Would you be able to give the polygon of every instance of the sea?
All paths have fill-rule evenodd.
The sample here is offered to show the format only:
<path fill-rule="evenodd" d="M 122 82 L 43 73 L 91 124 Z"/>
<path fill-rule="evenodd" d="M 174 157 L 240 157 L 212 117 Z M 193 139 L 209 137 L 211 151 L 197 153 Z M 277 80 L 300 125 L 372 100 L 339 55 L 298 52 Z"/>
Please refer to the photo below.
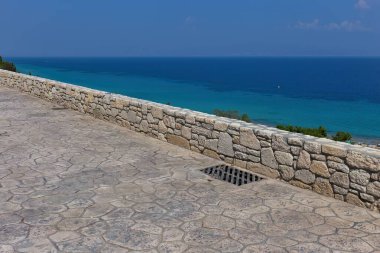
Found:
<path fill-rule="evenodd" d="M 358 57 L 226 57 L 204 58 L 200 57 L 186 58 L 143 57 L 129 58 L 22 58 L 7 58 L 14 62 L 20 72 L 105 91 L 172 105 L 208 113 L 212 113 L 215 109 L 228 110 L 235 110 L 249 115 L 253 122 L 274 126 L 281 124 L 314 127 L 325 126 L 330 134 L 340 131 L 351 132 L 354 140 L 374 144 L 380 143 L 380 57 L 364 58 Z"/>

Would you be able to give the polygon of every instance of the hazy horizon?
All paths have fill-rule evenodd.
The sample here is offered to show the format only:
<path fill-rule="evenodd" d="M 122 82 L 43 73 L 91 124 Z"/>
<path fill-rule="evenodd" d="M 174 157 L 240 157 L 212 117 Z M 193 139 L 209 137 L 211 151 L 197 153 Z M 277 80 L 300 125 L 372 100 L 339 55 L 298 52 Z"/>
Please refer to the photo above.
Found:
<path fill-rule="evenodd" d="M 131 1 L 115 0 L 108 2 L 97 0 L 34 0 L 2 0 L 2 19 L 8 22 L 0 22 L 0 28 L 3 34 L 0 47 L 0 55 L 19 57 L 268 57 L 355 56 L 380 56 L 380 0 L 322 0 L 313 2 L 301 0 L 288 1 L 274 0 L 241 0 L 238 4 L 225 0 L 195 1 L 187 2 L 174 0 L 162 1 Z"/>

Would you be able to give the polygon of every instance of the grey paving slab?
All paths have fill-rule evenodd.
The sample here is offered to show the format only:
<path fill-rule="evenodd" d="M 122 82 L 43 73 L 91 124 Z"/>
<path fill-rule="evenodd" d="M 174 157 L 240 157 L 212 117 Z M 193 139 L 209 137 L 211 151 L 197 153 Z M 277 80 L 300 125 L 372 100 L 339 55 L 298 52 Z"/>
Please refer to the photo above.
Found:
<path fill-rule="evenodd" d="M 73 111 L 63 110 L 52 104 L 0 86 L 0 252 L 233 252 L 380 252 L 380 214 L 269 179 L 240 187 L 212 179 L 200 172 L 202 168 L 219 163 L 217 161 L 157 140 L 146 137 L 109 123 L 97 120 Z"/>

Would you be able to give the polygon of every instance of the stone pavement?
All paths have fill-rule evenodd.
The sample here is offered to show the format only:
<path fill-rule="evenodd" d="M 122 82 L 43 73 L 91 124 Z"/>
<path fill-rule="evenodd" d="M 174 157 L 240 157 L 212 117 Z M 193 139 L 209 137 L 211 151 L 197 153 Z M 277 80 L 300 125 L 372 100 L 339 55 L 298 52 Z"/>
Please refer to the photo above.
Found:
<path fill-rule="evenodd" d="M 86 116 L 0 86 L 0 252 L 226 252 L 380 252 L 380 214 L 269 179 L 239 187 L 210 178 L 198 170 L 221 162 L 130 131 L 121 127 Z"/>

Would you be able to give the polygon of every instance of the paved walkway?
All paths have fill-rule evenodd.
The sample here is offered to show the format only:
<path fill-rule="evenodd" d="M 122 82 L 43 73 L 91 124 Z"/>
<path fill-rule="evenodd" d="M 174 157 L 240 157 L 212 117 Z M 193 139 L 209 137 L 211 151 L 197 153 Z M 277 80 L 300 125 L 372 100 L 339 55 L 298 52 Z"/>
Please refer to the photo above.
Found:
<path fill-rule="evenodd" d="M 265 180 L 240 187 L 212 179 L 198 171 L 202 168 L 219 162 L 214 160 L 135 133 L 114 125 L 69 110 L 65 110 L 41 100 L 7 89 L 0 87 L 0 252 L 209 252 L 334 252 L 371 252 L 380 251 L 380 214 L 356 207 L 272 180 Z"/>

